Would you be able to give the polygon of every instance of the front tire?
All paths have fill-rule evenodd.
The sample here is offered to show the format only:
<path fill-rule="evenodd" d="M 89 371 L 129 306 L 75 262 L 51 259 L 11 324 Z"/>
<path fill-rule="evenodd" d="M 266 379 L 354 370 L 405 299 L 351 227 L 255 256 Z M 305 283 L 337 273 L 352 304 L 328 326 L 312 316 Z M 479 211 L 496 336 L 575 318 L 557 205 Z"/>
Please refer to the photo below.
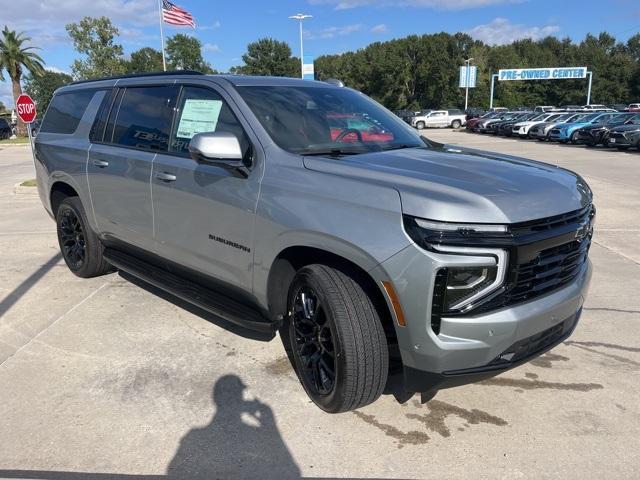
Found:
<path fill-rule="evenodd" d="M 419 130 L 423 130 L 425 127 L 425 123 L 423 122 L 417 122 L 416 124 L 416 128 Z"/>
<path fill-rule="evenodd" d="M 453 129 L 459 129 L 461 126 L 461 122 L 458 120 L 454 120 L 451 125 Z"/>
<path fill-rule="evenodd" d="M 78 197 L 67 197 L 61 203 L 56 213 L 57 236 L 62 255 L 69 269 L 76 275 L 83 278 L 88 278 L 103 275 L 112 270 L 111 265 L 103 258 L 103 247 L 97 236 L 90 228 L 82 203 Z"/>
<path fill-rule="evenodd" d="M 282 333 L 287 334 L 296 373 L 309 397 L 323 410 L 330 413 L 338 413 L 356 409 L 372 403 L 382 394 L 387 380 L 389 359 L 387 342 L 378 313 L 371 300 L 351 273 L 320 264 L 314 264 L 302 268 L 297 273 L 290 287 L 288 301 L 288 316 Z"/>
<path fill-rule="evenodd" d="M 570 138 L 569 143 L 574 144 L 574 145 L 578 144 L 579 139 L 578 138 L 579 135 L 578 132 L 573 132 Z"/>

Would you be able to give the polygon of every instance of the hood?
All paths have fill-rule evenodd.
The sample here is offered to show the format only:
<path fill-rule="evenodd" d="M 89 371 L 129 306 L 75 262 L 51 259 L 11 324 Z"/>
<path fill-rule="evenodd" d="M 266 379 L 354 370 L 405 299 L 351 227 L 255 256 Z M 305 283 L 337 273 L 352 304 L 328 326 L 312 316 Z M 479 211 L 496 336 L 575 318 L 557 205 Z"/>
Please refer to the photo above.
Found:
<path fill-rule="evenodd" d="M 580 122 L 571 122 L 569 123 L 563 123 L 556 125 L 556 128 L 564 129 L 568 129 L 581 128 L 588 126 L 595 125 L 595 124 Z"/>
<path fill-rule="evenodd" d="M 542 218 L 580 209 L 591 202 L 591 191 L 582 178 L 570 171 L 551 165 L 519 158 L 445 145 L 441 148 L 415 148 L 386 152 L 376 152 L 333 159 L 324 157 L 304 157 L 304 166 L 310 170 L 358 179 L 396 189 L 400 193 L 403 213 L 428 219 L 453 222 L 514 223 Z"/>
<path fill-rule="evenodd" d="M 544 127 L 558 125 L 562 122 L 558 122 L 552 121 L 550 122 L 535 122 L 533 126 L 540 127 Z"/>
<path fill-rule="evenodd" d="M 535 121 L 521 121 L 523 122 L 519 122 L 514 125 L 515 127 L 530 126 L 539 123 Z"/>
<path fill-rule="evenodd" d="M 610 129 L 611 132 L 625 132 L 636 131 L 640 130 L 640 125 L 635 124 L 631 124 L 629 125 L 621 125 Z"/>
<path fill-rule="evenodd" d="M 479 122 L 478 125 L 483 125 L 485 126 L 494 123 L 503 121 L 505 120 L 495 119 L 486 119 Z"/>

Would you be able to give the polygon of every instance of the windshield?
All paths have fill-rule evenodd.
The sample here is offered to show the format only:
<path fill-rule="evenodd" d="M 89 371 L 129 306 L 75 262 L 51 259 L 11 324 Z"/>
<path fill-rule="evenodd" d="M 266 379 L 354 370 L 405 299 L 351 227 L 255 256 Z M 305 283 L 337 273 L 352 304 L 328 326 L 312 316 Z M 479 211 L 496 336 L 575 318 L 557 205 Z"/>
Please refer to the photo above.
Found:
<path fill-rule="evenodd" d="M 580 123 L 581 122 L 587 123 L 592 121 L 602 115 L 601 113 L 594 113 L 592 114 L 587 114 L 580 118 L 579 118 Z M 576 122 L 578 119 L 574 119 L 573 122 Z"/>
<path fill-rule="evenodd" d="M 426 146 L 420 136 L 394 115 L 364 95 L 348 88 L 332 88 L 312 86 L 240 86 L 237 90 L 275 143 L 289 152 L 300 154 L 354 154 L 393 149 Z"/>
<path fill-rule="evenodd" d="M 608 119 L 607 124 L 617 125 L 618 124 L 622 124 L 634 117 L 634 114 L 620 114 L 614 116 L 609 121 Z"/>

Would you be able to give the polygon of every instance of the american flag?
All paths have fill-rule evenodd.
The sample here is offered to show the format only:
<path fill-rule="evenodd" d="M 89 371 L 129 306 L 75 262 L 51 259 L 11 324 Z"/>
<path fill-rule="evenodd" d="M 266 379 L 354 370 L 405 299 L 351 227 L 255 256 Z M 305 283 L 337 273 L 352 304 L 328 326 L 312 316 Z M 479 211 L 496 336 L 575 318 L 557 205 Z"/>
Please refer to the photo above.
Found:
<path fill-rule="evenodd" d="M 192 15 L 187 11 L 171 3 L 167 0 L 163 0 L 162 7 L 163 22 L 173 25 L 181 25 L 190 26 L 195 28 L 195 23 Z"/>

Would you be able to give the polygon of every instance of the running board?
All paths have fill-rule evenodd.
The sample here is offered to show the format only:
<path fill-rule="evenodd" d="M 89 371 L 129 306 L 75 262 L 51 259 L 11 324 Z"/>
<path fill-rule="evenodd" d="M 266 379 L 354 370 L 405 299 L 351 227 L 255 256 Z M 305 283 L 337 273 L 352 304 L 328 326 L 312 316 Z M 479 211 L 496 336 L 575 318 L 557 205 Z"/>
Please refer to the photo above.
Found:
<path fill-rule="evenodd" d="M 257 310 L 229 297 L 202 286 L 192 281 L 163 269 L 118 250 L 106 248 L 103 254 L 106 260 L 115 267 L 128 273 L 139 279 L 171 294 L 187 302 L 237 325 L 256 331 L 266 333 L 273 333 L 277 327 L 274 322 L 272 322 Z"/>

